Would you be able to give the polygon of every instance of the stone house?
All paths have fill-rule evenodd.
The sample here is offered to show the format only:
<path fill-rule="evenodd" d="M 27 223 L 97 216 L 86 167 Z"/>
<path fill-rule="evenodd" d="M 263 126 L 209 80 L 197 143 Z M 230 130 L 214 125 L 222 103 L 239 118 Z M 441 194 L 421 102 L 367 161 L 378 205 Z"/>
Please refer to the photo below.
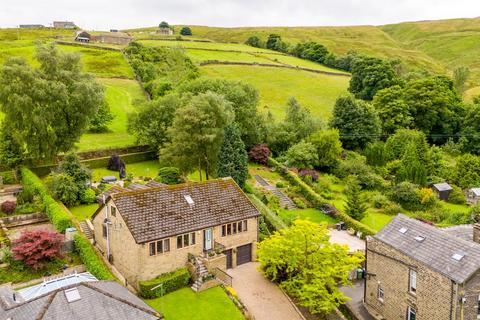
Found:
<path fill-rule="evenodd" d="M 86 43 L 90 42 L 91 38 L 91 36 L 88 32 L 81 30 L 83 31 L 80 31 L 76 32 L 76 35 L 74 40 L 78 42 L 82 42 Z"/>
<path fill-rule="evenodd" d="M 160 28 L 155 32 L 158 34 L 164 36 L 171 36 L 175 33 L 174 32 L 171 28 L 167 28 L 163 27 L 164 28 Z"/>
<path fill-rule="evenodd" d="M 365 306 L 376 319 L 405 319 L 409 320 L 424 319 L 445 319 L 472 320 L 480 318 L 480 244 L 473 242 L 480 237 L 480 227 L 462 226 L 445 229 L 438 228 L 400 214 L 396 217 L 372 238 L 367 239 L 366 260 L 366 273 L 364 297 Z"/>
<path fill-rule="evenodd" d="M 100 43 L 117 44 L 123 45 L 125 44 L 129 44 L 133 39 L 131 36 L 125 33 L 119 32 L 109 32 L 111 33 L 106 33 L 93 36 L 92 37 L 92 41 L 95 41 Z"/>
<path fill-rule="evenodd" d="M 474 206 L 478 204 L 480 199 L 480 188 L 470 188 L 467 192 L 467 198 L 466 196 L 467 202 L 467 204 L 470 205 Z"/>
<path fill-rule="evenodd" d="M 66 21 L 54 21 L 53 24 L 54 28 L 61 29 L 76 29 L 77 27 L 74 22 Z"/>
<path fill-rule="evenodd" d="M 256 244 L 258 240 L 258 219 L 260 213 L 231 177 L 203 182 L 158 187 L 113 193 L 101 205 L 92 218 L 95 243 L 100 250 L 122 274 L 128 282 L 135 286 L 141 281 L 152 279 L 161 274 L 186 266 L 190 255 L 201 258 L 207 268 L 224 270 L 254 260 L 256 256 Z"/>

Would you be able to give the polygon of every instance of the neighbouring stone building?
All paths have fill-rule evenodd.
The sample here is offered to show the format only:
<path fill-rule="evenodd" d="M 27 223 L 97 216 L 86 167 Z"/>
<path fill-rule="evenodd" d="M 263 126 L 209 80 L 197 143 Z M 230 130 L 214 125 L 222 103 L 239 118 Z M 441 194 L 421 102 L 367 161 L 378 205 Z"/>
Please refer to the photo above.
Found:
<path fill-rule="evenodd" d="M 478 204 L 480 199 L 480 188 L 471 188 L 467 191 L 467 195 L 466 197 L 468 206 L 469 205 L 470 205 L 474 206 Z"/>
<path fill-rule="evenodd" d="M 86 43 L 90 42 L 91 38 L 90 32 L 89 34 L 88 32 L 81 30 L 83 31 L 80 31 L 76 32 L 75 41 L 79 42 L 83 42 Z"/>
<path fill-rule="evenodd" d="M 100 43 L 117 44 L 123 45 L 124 44 L 129 44 L 133 39 L 131 36 L 125 33 L 119 32 L 110 32 L 108 33 L 100 34 L 92 36 L 92 41 L 95 41 Z"/>
<path fill-rule="evenodd" d="M 54 21 L 53 24 L 54 28 L 61 29 L 76 29 L 77 27 L 74 22 L 68 21 Z"/>
<path fill-rule="evenodd" d="M 132 191 L 117 190 L 106 198 L 92 218 L 96 245 L 111 262 L 133 286 L 137 286 L 138 282 L 151 279 L 161 274 L 186 266 L 190 255 L 201 258 L 208 268 L 224 270 L 254 260 L 256 256 L 256 244 L 258 240 L 258 222 L 259 212 L 231 177 L 203 182 L 145 188 Z"/>
<path fill-rule="evenodd" d="M 396 217 L 372 238 L 367 239 L 366 262 L 366 274 L 364 300 L 367 309 L 376 319 L 439 320 L 445 319 L 472 320 L 480 318 L 480 244 L 471 240 L 480 241 L 480 226 L 460 226 L 443 229 L 432 226 L 400 214 Z"/>
<path fill-rule="evenodd" d="M 160 28 L 155 32 L 158 34 L 164 36 L 171 36 L 175 33 L 174 32 L 171 28 L 163 27 L 161 28 Z"/>
<path fill-rule="evenodd" d="M 453 191 L 453 189 L 449 184 L 444 182 L 445 183 L 440 183 L 434 184 L 433 183 L 432 188 L 435 193 L 440 200 L 447 201 L 451 192 Z"/>

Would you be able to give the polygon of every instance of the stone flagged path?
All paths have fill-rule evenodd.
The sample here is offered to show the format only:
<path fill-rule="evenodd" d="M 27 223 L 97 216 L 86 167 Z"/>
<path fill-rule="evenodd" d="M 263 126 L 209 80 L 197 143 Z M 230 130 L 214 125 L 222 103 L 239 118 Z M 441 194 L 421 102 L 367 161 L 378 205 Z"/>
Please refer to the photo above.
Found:
<path fill-rule="evenodd" d="M 293 201 L 286 195 L 284 193 L 274 186 L 269 184 L 264 178 L 259 175 L 255 175 L 254 177 L 257 182 L 266 190 L 267 190 L 278 198 L 280 202 L 280 204 L 282 208 L 286 208 L 290 210 L 297 209 L 297 207 Z"/>
<path fill-rule="evenodd" d="M 299 313 L 294 305 L 280 289 L 279 287 L 266 279 L 264 277 L 258 269 L 259 263 L 251 262 L 239 266 L 234 269 L 227 270 L 228 274 L 233 277 L 233 287 L 241 301 L 244 303 L 248 311 L 254 316 L 255 320 L 305 320 L 303 316 Z"/>

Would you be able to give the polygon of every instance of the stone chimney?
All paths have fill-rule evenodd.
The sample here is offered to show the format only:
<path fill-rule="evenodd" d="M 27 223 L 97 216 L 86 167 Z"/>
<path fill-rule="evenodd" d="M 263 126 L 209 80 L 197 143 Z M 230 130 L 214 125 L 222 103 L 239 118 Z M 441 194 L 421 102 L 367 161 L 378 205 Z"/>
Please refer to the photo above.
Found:
<path fill-rule="evenodd" d="M 473 241 L 477 243 L 480 243 L 480 223 L 475 223 L 473 226 Z"/>

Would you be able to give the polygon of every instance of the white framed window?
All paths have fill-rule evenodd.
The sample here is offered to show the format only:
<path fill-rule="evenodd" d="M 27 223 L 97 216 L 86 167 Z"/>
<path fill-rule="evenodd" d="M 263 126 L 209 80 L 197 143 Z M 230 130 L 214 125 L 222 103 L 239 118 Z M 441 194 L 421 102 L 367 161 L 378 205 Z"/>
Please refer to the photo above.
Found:
<path fill-rule="evenodd" d="M 159 240 L 154 242 L 149 243 L 149 255 L 152 256 L 161 254 L 170 251 L 170 239 L 166 238 L 168 239 Z"/>
<path fill-rule="evenodd" d="M 407 309 L 407 318 L 405 319 L 410 320 L 416 320 L 416 310 L 409 306 Z"/>
<path fill-rule="evenodd" d="M 177 236 L 177 249 L 179 249 L 194 245 L 195 245 L 196 242 L 195 237 L 195 232 L 190 233 Z"/>
<path fill-rule="evenodd" d="M 228 236 L 247 231 L 247 220 L 243 220 L 241 221 L 232 223 L 224 225 L 222 225 L 221 234 L 222 237 Z"/>
<path fill-rule="evenodd" d="M 414 270 L 410 269 L 409 272 L 409 292 L 415 294 L 416 294 L 417 288 L 417 272 Z"/>
<path fill-rule="evenodd" d="M 382 302 L 384 302 L 384 289 L 379 285 L 377 289 L 377 299 Z"/>

